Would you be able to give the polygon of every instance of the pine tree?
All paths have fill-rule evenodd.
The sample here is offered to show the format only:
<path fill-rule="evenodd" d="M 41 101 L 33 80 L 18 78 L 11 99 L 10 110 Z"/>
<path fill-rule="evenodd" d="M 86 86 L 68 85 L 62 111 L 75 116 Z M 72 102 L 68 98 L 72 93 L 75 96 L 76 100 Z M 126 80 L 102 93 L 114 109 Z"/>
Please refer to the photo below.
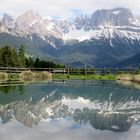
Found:
<path fill-rule="evenodd" d="M 1 48 L 0 51 L 0 61 L 1 61 L 0 65 L 6 67 L 13 67 L 17 66 L 17 55 L 16 50 L 7 45 L 6 46 Z"/>
<path fill-rule="evenodd" d="M 29 60 L 29 67 L 33 67 L 34 63 L 32 58 L 30 56 L 28 60 Z"/>
<path fill-rule="evenodd" d="M 24 46 L 22 44 L 21 46 L 18 53 L 18 66 L 21 67 L 25 67 L 26 63 L 26 60 Z"/>
<path fill-rule="evenodd" d="M 34 65 L 34 67 L 39 68 L 41 67 L 40 60 L 39 58 L 36 58 Z"/>

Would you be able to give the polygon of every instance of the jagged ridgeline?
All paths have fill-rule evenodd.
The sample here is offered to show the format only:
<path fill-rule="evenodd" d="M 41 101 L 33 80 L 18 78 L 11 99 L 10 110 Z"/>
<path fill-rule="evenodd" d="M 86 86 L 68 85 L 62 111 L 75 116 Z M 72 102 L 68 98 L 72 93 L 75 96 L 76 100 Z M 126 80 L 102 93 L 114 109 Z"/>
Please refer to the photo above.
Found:
<path fill-rule="evenodd" d="M 9 44 L 14 47 L 19 48 L 20 44 L 25 44 L 27 53 L 33 56 L 48 58 L 57 62 L 65 64 L 69 66 L 78 67 L 84 66 L 85 64 L 89 67 L 124 67 L 124 62 L 126 67 L 131 66 L 131 65 L 135 67 L 139 65 L 137 64 L 133 65 L 133 59 L 137 58 L 133 56 L 140 54 L 140 18 L 135 16 L 129 9 L 123 8 L 117 8 L 108 10 L 104 9 L 95 11 L 92 15 L 88 16 L 83 15 L 75 18 L 74 20 L 49 19 L 41 17 L 38 13 L 33 11 L 29 11 L 21 15 L 16 18 L 12 17 L 7 14 L 4 14 L 0 22 L 0 45 Z M 134 60 L 139 63 L 139 56 L 138 61 Z M 129 61 L 126 60 L 129 59 Z"/>

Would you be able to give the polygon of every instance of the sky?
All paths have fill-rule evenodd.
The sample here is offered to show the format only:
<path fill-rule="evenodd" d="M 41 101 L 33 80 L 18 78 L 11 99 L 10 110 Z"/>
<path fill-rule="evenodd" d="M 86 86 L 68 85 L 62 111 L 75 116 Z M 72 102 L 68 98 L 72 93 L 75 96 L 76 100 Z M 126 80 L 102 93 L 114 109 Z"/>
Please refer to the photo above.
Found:
<path fill-rule="evenodd" d="M 136 15 L 140 15 L 140 0 L 0 0 L 0 16 L 4 15 L 3 14 L 3 13 L 7 13 L 13 16 L 18 16 L 21 14 L 22 14 L 27 11 L 32 10 L 39 12 L 41 16 L 46 17 L 58 17 L 66 19 L 66 18 L 70 18 L 75 17 L 82 14 L 86 14 L 88 15 L 92 14 L 95 10 L 100 9 L 110 9 L 118 7 L 123 7 L 128 8 Z"/>

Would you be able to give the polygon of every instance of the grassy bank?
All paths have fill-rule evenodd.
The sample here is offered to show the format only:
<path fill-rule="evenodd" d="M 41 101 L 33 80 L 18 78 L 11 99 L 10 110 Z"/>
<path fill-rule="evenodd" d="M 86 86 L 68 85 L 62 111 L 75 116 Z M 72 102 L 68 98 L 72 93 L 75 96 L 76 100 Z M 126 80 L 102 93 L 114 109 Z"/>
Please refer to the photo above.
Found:
<path fill-rule="evenodd" d="M 8 80 L 8 73 L 2 72 L 0 72 L 0 81 L 4 81 Z"/>
<path fill-rule="evenodd" d="M 140 83 L 140 74 L 123 74 L 125 73 L 119 75 L 115 78 L 118 80 L 126 81 L 130 81 Z"/>
<path fill-rule="evenodd" d="M 48 72 L 43 71 L 45 72 L 39 72 L 25 71 L 27 72 L 23 72 L 19 74 L 19 80 L 28 81 L 38 81 L 36 80 L 40 81 L 44 80 L 42 81 L 47 80 L 53 79 L 52 78 L 52 74 Z"/>
<path fill-rule="evenodd" d="M 75 75 L 61 74 L 53 74 L 46 72 L 40 72 L 24 71 L 26 72 L 22 72 L 18 74 L 19 73 L 10 73 L 12 74 L 4 73 L 0 73 L 0 80 L 5 81 L 3 80 L 19 81 L 35 81 L 33 80 L 38 81 L 44 80 L 57 79 L 64 80 L 68 79 L 77 80 L 116 80 L 116 76 L 111 74 L 101 75 L 96 74 L 88 75 L 77 75 L 79 74 Z"/>
<path fill-rule="evenodd" d="M 17 73 L 9 73 L 11 74 L 4 72 L 0 72 L 0 81 L 5 81 L 9 80 L 14 81 L 37 81 L 48 80 L 52 79 L 52 74 L 48 72 L 37 72 L 27 71 L 23 71 L 25 72 Z"/>
<path fill-rule="evenodd" d="M 74 75 L 60 74 L 53 74 L 52 77 L 52 79 L 60 79 L 65 80 L 66 79 L 81 80 L 86 80 L 84 79 L 89 80 L 115 80 L 116 78 L 116 76 L 114 75 L 109 74 L 107 75 L 96 75 L 98 74 L 90 75 Z"/>

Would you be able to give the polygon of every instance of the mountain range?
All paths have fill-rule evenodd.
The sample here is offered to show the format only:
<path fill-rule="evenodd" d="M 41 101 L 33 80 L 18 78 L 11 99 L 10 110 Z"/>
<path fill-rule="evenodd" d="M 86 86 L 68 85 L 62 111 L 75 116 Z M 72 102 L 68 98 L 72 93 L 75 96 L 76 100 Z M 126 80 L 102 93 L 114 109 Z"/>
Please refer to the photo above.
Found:
<path fill-rule="evenodd" d="M 57 61 L 55 62 L 63 63 L 68 66 L 75 67 L 80 67 L 85 66 L 85 64 L 89 67 L 129 67 L 133 62 L 133 58 L 136 59 L 136 57 L 140 52 L 140 17 L 134 16 L 130 10 L 126 8 L 115 8 L 113 9 L 103 9 L 95 11 L 92 15 L 88 16 L 86 15 L 82 15 L 70 20 L 55 19 L 45 18 L 41 17 L 37 12 L 31 10 L 17 17 L 13 17 L 5 13 L 0 20 L 0 45 L 2 46 L 8 44 L 16 48 L 17 48 L 22 44 L 26 46 L 26 50 L 27 54 L 33 57 L 39 57 L 43 59 L 47 59 Z M 138 65 L 136 63 L 135 67 Z"/>

